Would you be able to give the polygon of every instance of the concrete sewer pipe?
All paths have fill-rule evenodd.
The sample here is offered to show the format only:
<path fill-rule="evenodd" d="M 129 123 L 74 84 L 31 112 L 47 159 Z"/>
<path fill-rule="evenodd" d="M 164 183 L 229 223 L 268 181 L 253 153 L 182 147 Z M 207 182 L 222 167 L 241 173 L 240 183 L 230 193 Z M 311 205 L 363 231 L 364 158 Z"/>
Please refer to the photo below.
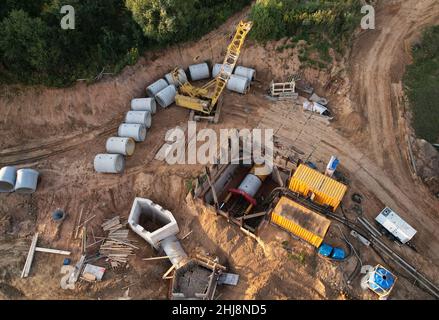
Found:
<path fill-rule="evenodd" d="M 131 102 L 131 110 L 134 111 L 147 111 L 153 114 L 157 113 L 156 112 L 156 102 L 154 98 L 140 98 L 138 99 L 133 99 Z"/>
<path fill-rule="evenodd" d="M 146 92 L 149 98 L 150 97 L 155 97 L 156 94 L 168 86 L 168 85 L 167 81 L 163 79 L 160 79 L 158 80 L 146 88 Z"/>
<path fill-rule="evenodd" d="M 192 81 L 196 81 L 200 80 L 209 79 L 210 77 L 210 72 L 209 67 L 207 63 L 202 63 L 200 64 L 190 65 L 189 68 L 190 78 L 191 76 Z"/>
<path fill-rule="evenodd" d="M 152 120 L 151 113 L 147 111 L 128 111 L 125 118 L 125 123 L 132 124 L 141 124 L 145 126 L 146 128 L 150 128 L 152 123 Z"/>
<path fill-rule="evenodd" d="M 123 172 L 125 167 L 125 160 L 123 156 L 119 154 L 97 154 L 94 160 L 94 167 L 96 172 L 101 173 L 112 173 L 114 174 Z"/>
<path fill-rule="evenodd" d="M 135 143 L 134 139 L 130 138 L 120 137 L 109 137 L 111 138 L 107 139 L 106 146 L 106 152 L 109 154 L 120 154 L 126 156 L 132 156 L 134 152 L 135 148 Z"/>
<path fill-rule="evenodd" d="M 13 192 L 15 187 L 17 175 L 17 170 L 15 167 L 11 166 L 7 166 L 0 169 L 0 192 L 2 193 L 6 193 Z"/>
<path fill-rule="evenodd" d="M 146 138 L 147 131 L 146 127 L 142 124 L 124 124 L 126 123 L 119 125 L 118 132 L 118 136 L 120 137 L 131 138 L 135 140 L 137 142 L 143 142 Z"/>
<path fill-rule="evenodd" d="M 21 169 L 17 171 L 17 177 L 15 187 L 15 191 L 18 193 L 30 194 L 35 192 L 37 187 L 38 182 L 39 172 L 33 169 Z"/>

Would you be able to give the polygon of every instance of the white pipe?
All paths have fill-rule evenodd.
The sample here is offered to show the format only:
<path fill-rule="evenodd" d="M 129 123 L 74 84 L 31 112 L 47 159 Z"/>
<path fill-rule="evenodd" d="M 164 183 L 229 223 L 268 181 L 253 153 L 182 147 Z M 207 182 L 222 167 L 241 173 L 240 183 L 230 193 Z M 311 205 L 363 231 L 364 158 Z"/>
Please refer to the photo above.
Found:
<path fill-rule="evenodd" d="M 220 72 L 223 65 L 224 64 L 215 64 L 212 70 L 212 77 L 215 78 L 219 75 Z M 234 72 L 232 71 L 234 70 L 230 70 L 230 73 Z M 226 70 L 224 71 L 227 71 L 227 66 L 225 68 Z"/>
<path fill-rule="evenodd" d="M 189 72 L 192 80 L 195 81 L 206 79 L 210 78 L 210 72 L 209 67 L 207 63 L 202 63 L 200 64 L 190 65 L 189 68 Z"/>
<path fill-rule="evenodd" d="M 119 154 L 97 154 L 94 160 L 94 167 L 96 172 L 101 173 L 122 173 L 125 167 L 125 160 L 123 156 Z"/>
<path fill-rule="evenodd" d="M 169 85 L 169 86 L 158 93 L 155 97 L 156 100 L 161 107 L 165 108 L 169 106 L 175 102 L 175 98 L 177 93 L 176 88 L 174 85 Z"/>
<path fill-rule="evenodd" d="M 118 136 L 121 137 L 131 138 L 133 139 L 137 142 L 142 142 L 144 141 L 146 137 L 147 131 L 146 127 L 142 124 L 124 124 L 126 123 L 119 125 L 118 132 Z"/>
<path fill-rule="evenodd" d="M 262 185 L 262 181 L 256 176 L 252 174 L 248 174 L 242 182 L 238 188 L 240 190 L 246 193 L 252 197 L 254 197 L 255 196 Z"/>
<path fill-rule="evenodd" d="M 11 166 L 7 166 L 0 169 L 0 192 L 13 192 L 15 187 L 16 182 L 17 172 L 16 168 Z"/>
<path fill-rule="evenodd" d="M 146 92 L 149 97 L 153 97 L 159 92 L 168 86 L 168 85 L 167 81 L 163 79 L 160 79 L 158 80 L 146 88 Z"/>
<path fill-rule="evenodd" d="M 255 69 L 245 67 L 241 66 L 237 66 L 235 70 L 234 74 L 237 75 L 247 78 L 249 81 L 253 81 L 255 79 L 256 71 Z"/>
<path fill-rule="evenodd" d="M 35 170 L 31 169 L 21 169 L 17 171 L 17 177 L 15 187 L 15 191 L 18 193 L 32 193 L 36 191 L 37 186 L 38 182 L 39 172 Z"/>
<path fill-rule="evenodd" d="M 146 128 L 150 128 L 152 122 L 151 117 L 151 113 L 146 111 L 128 111 L 125 118 L 125 123 L 136 124 L 143 124 Z"/>
<path fill-rule="evenodd" d="M 247 78 L 240 76 L 236 75 L 232 75 L 227 83 L 227 89 L 238 93 L 245 94 L 247 93 L 250 87 L 250 82 Z"/>
<path fill-rule="evenodd" d="M 171 236 L 166 238 L 160 242 L 160 246 L 164 251 L 173 265 L 178 269 L 180 267 L 185 263 L 188 257 L 186 253 L 182 247 L 181 244 L 178 239 L 174 236 Z"/>
<path fill-rule="evenodd" d="M 176 81 L 175 81 L 173 76 L 172 73 L 169 73 L 165 75 L 165 78 L 167 82 L 171 85 L 172 85 L 178 86 L 180 81 L 182 84 L 189 82 L 188 81 L 185 71 L 181 68 L 179 68 L 178 71 L 178 78 L 179 82 Z"/>
<path fill-rule="evenodd" d="M 131 138 L 116 137 L 112 137 L 107 139 L 106 145 L 106 149 L 107 153 L 112 154 L 119 154 L 127 156 L 129 156 L 133 155 L 135 148 L 135 141 Z"/>
<path fill-rule="evenodd" d="M 147 111 L 153 114 L 157 113 L 156 112 L 156 102 L 154 98 L 140 98 L 138 99 L 133 99 L 131 102 L 131 110 L 134 111 Z"/>

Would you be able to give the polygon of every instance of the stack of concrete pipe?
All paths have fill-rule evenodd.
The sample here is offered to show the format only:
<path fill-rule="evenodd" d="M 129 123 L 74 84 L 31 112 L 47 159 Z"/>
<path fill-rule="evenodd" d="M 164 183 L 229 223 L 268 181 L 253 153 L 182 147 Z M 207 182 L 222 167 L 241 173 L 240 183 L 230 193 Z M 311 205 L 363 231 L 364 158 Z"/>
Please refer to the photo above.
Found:
<path fill-rule="evenodd" d="M 177 85 L 187 82 L 187 78 L 183 69 L 178 69 L 179 82 L 174 81 L 171 72 L 165 76 L 167 80 L 161 79 L 153 83 L 146 88 L 146 98 L 139 98 L 131 100 L 131 110 L 126 113 L 124 121 L 118 128 L 118 137 L 110 137 L 106 142 L 106 153 L 96 155 L 94 162 L 95 171 L 99 173 L 111 173 L 115 174 L 124 172 L 125 166 L 125 158 L 133 155 L 135 148 L 135 143 L 145 141 L 148 129 L 152 126 L 152 115 L 156 113 L 157 109 L 157 102 L 161 107 L 165 108 L 175 102 L 175 98 L 177 91 Z"/>
<path fill-rule="evenodd" d="M 25 168 L 17 170 L 14 166 L 7 166 L 0 169 L 0 193 L 8 193 L 15 192 L 23 194 L 30 194 L 35 192 L 37 188 L 38 180 L 39 176 L 39 172 L 33 169 Z"/>
<path fill-rule="evenodd" d="M 156 113 L 157 104 L 163 108 L 167 108 L 175 102 L 178 86 L 188 82 L 188 78 L 185 71 L 180 67 L 177 72 L 178 76 L 178 81 L 174 80 L 172 72 L 167 73 L 164 78 L 160 79 L 149 85 L 146 89 L 147 98 L 140 98 L 131 100 L 131 110 L 126 114 L 124 123 L 119 126 L 118 133 L 118 137 L 112 137 L 107 140 L 106 147 L 106 154 L 98 154 L 95 158 L 94 164 L 96 172 L 109 173 L 122 173 L 125 167 L 125 157 L 130 156 L 134 153 L 135 146 L 135 142 L 143 142 L 146 138 L 147 130 L 152 126 L 152 115 Z M 254 69 L 238 66 L 234 71 L 229 80 L 226 89 L 243 94 L 246 94 L 250 88 L 250 84 L 255 78 L 256 72 Z M 222 67 L 222 64 L 215 64 L 211 73 L 207 63 L 190 65 L 188 69 L 191 81 L 196 81 L 203 80 L 218 76 Z"/>
<path fill-rule="evenodd" d="M 106 153 L 96 155 L 94 162 L 95 171 L 99 173 L 111 173 L 115 174 L 124 172 L 125 166 L 125 157 L 133 156 L 135 149 L 135 142 L 143 142 L 146 138 L 147 130 L 152 126 L 152 115 L 156 113 L 156 102 L 154 98 L 139 98 L 131 100 L 131 110 L 126 113 L 124 123 L 121 124 L 118 129 L 118 136 L 108 138 L 106 142 Z"/>

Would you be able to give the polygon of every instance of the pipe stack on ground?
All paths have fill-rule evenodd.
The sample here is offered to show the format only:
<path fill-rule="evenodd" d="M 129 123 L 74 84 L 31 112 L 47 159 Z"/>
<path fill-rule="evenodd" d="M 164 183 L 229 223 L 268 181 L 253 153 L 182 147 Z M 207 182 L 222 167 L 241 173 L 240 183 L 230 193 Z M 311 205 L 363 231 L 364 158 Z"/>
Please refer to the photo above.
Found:
<path fill-rule="evenodd" d="M 7 166 L 0 169 L 0 193 L 9 193 L 14 191 L 18 193 L 26 194 L 30 194 L 35 192 L 38 184 L 39 172 L 33 169 L 24 168 L 18 170 L 12 166 Z"/>

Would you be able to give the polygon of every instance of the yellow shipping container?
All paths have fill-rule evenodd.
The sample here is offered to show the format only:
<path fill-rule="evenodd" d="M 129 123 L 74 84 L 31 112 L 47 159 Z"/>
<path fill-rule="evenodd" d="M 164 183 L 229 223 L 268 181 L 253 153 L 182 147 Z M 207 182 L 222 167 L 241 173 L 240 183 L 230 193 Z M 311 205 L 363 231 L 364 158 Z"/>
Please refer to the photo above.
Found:
<path fill-rule="evenodd" d="M 326 218 L 285 197 L 282 197 L 271 214 L 271 222 L 290 232 L 294 235 L 308 242 L 319 249 L 330 226 L 331 222 Z"/>
<path fill-rule="evenodd" d="M 300 194 L 305 197 L 309 196 L 312 191 L 315 196 L 313 201 L 321 205 L 328 205 L 332 207 L 335 212 L 340 204 L 347 190 L 347 186 L 315 170 L 305 165 L 301 164 L 297 169 L 291 179 L 289 189 Z"/>

